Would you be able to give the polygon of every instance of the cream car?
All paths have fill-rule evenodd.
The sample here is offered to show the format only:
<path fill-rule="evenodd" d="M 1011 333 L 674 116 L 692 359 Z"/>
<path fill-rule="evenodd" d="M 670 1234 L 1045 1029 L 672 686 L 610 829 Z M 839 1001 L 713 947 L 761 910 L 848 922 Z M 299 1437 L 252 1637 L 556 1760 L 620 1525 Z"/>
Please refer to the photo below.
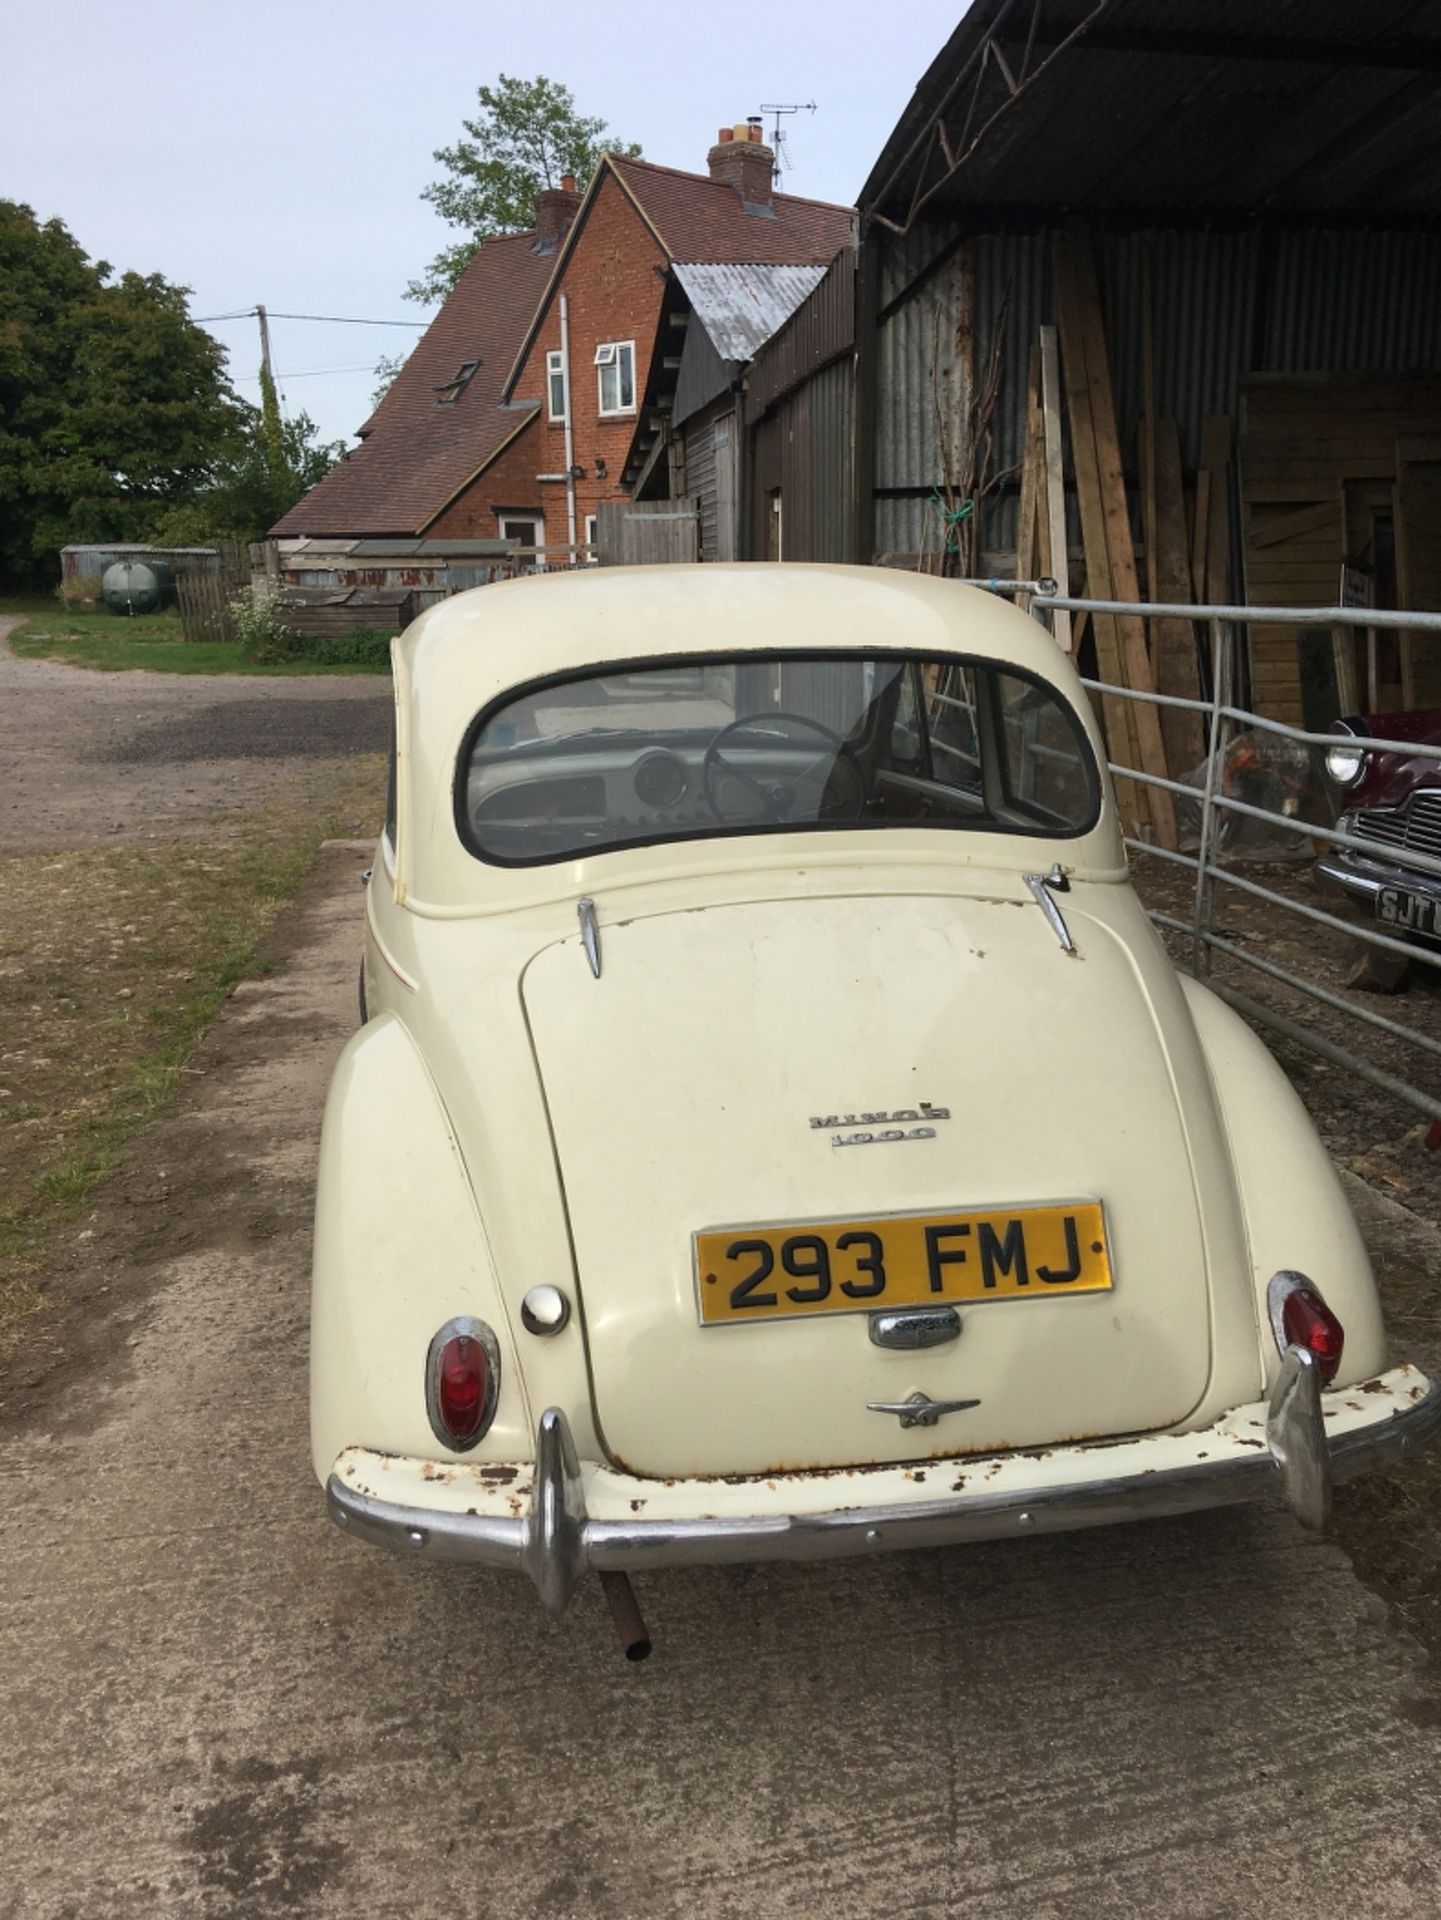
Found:
<path fill-rule="evenodd" d="M 871 569 L 708 565 L 530 577 L 460 595 L 425 613 L 395 646 L 396 734 L 388 821 L 367 892 L 362 1025 L 339 1059 L 324 1120 L 314 1262 L 312 1424 L 315 1467 L 340 1527 L 408 1555 L 519 1569 L 558 1610 L 588 1569 L 603 1574 L 635 1652 L 643 1644 L 623 1576 L 637 1568 L 851 1554 L 1070 1528 L 1280 1496 L 1307 1525 L 1324 1521 L 1331 1483 L 1413 1443 L 1441 1417 L 1441 1392 L 1411 1365 L 1389 1367 L 1373 1274 L 1332 1167 L 1291 1087 L 1257 1038 L 1207 989 L 1176 973 L 1131 888 L 1100 740 L 1076 673 L 1040 626 L 1000 600 L 939 580 Z"/>

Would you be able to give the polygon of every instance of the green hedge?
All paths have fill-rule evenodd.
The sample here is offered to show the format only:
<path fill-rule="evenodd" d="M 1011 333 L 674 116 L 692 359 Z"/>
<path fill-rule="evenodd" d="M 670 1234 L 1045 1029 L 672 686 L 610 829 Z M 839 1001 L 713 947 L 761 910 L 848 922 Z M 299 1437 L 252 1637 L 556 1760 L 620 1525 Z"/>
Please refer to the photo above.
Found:
<path fill-rule="evenodd" d="M 245 657 L 257 665 L 279 665 L 301 662 L 325 666 L 361 666 L 381 670 L 389 670 L 391 634 L 359 626 L 342 636 L 320 638 L 303 635 L 290 629 L 277 626 L 263 638 L 257 638 L 244 646 Z"/>

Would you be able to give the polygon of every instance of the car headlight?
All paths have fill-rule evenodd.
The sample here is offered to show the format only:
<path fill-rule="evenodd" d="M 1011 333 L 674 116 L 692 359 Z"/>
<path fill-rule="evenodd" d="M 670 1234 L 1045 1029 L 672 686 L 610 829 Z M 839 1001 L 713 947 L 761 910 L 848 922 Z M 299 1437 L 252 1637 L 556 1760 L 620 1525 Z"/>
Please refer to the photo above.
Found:
<path fill-rule="evenodd" d="M 1366 764 L 1367 756 L 1364 750 L 1355 747 L 1338 746 L 1328 749 L 1325 755 L 1326 774 L 1340 786 L 1352 786 L 1360 777 Z"/>
<path fill-rule="evenodd" d="M 1366 767 L 1368 755 L 1365 749 L 1339 741 L 1325 751 L 1324 762 L 1328 777 L 1339 786 L 1350 787 L 1360 779 Z M 1350 737 L 1357 730 L 1352 725 L 1339 721 L 1333 724 L 1332 731 Z"/>

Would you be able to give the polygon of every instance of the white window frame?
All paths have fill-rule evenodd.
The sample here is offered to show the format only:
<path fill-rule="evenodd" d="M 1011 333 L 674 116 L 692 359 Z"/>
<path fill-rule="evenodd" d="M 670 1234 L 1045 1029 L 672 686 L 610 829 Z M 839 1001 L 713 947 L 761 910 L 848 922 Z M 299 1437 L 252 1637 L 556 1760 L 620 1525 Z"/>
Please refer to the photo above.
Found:
<path fill-rule="evenodd" d="M 585 565 L 598 565 L 598 554 L 596 546 L 598 515 L 593 513 L 584 515 L 584 538 L 588 550 L 586 556 Z"/>
<path fill-rule="evenodd" d="M 568 379 L 562 350 L 549 350 L 546 355 L 546 372 L 548 417 L 551 422 L 563 424 L 567 421 L 569 413 Z M 561 405 L 558 411 L 555 404 L 557 380 L 560 388 Z"/>
<path fill-rule="evenodd" d="M 598 411 L 602 418 L 619 417 L 633 414 L 637 411 L 635 345 L 634 340 L 604 342 L 597 345 L 594 362 L 597 372 Z M 605 376 L 607 369 L 616 369 L 616 386 L 618 399 L 621 388 L 622 355 L 629 355 L 631 398 L 628 404 L 607 407 L 605 396 Z"/>
<path fill-rule="evenodd" d="M 545 544 L 545 522 L 543 512 L 518 509 L 497 513 L 497 531 L 500 538 L 507 539 L 506 525 L 525 521 L 533 527 L 535 535 L 534 545 L 536 556 L 533 571 L 543 571 L 545 563 L 542 550 Z"/>

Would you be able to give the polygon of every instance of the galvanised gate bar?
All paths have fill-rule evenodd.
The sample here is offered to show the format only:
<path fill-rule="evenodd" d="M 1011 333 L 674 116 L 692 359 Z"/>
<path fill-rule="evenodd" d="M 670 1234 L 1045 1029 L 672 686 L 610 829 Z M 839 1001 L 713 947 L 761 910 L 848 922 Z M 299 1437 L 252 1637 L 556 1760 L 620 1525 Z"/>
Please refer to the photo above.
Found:
<path fill-rule="evenodd" d="M 1221 825 L 1226 814 L 1255 818 L 1282 832 L 1374 857 L 1395 850 L 1395 844 L 1263 808 L 1224 792 L 1218 776 L 1237 731 L 1256 729 L 1304 748 L 1334 748 L 1342 736 L 1299 729 L 1232 704 L 1239 627 L 1267 625 L 1391 630 L 1441 635 L 1441 613 L 1329 607 L 1303 608 L 1104 600 L 1059 594 L 1050 580 L 975 579 L 967 583 L 1018 598 L 1045 625 L 1054 612 L 1143 616 L 1205 623 L 1210 633 L 1211 699 L 1195 700 L 1088 679 L 1083 682 L 1094 694 L 1200 713 L 1209 741 L 1202 789 L 1111 760 L 1113 775 L 1199 802 L 1200 824 L 1197 852 L 1173 851 L 1131 834 L 1124 835 L 1128 849 L 1188 869 L 1196 876 L 1191 919 L 1152 910 L 1153 922 L 1191 940 L 1190 970 L 1246 1017 L 1354 1073 L 1434 1121 L 1441 1122 L 1440 1097 L 1210 976 L 1212 955 L 1220 954 L 1427 1056 L 1441 1060 L 1441 1040 L 1339 994 L 1229 940 L 1214 927 L 1217 883 L 1336 932 L 1435 971 L 1441 971 L 1441 948 L 1401 940 L 1371 921 L 1350 919 L 1291 897 L 1223 864 L 1219 852 Z M 1403 864 L 1441 880 L 1441 855 L 1406 845 Z M 1346 744 L 1362 751 L 1397 752 L 1399 742 L 1347 733 Z M 1406 756 L 1441 762 L 1441 748 L 1406 740 Z"/>

